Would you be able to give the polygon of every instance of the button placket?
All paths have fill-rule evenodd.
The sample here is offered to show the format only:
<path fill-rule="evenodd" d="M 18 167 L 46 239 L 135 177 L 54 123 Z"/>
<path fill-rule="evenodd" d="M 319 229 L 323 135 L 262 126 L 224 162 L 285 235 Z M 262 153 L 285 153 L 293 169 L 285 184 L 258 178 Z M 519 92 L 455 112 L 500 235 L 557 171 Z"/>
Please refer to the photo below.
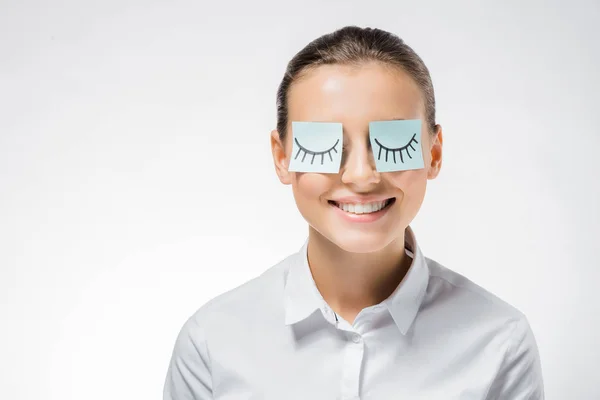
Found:
<path fill-rule="evenodd" d="M 354 332 L 348 332 L 348 336 L 351 341 L 345 350 L 345 358 L 343 370 L 341 393 L 343 399 L 359 399 L 360 381 L 360 376 L 362 367 L 364 352 L 364 344 L 362 336 L 358 333 Z"/>

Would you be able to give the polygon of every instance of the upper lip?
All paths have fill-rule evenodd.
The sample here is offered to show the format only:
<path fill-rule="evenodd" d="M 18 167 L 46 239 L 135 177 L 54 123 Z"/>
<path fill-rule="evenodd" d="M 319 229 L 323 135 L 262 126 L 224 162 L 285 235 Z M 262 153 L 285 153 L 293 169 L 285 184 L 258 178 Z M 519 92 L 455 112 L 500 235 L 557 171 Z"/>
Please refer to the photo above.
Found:
<path fill-rule="evenodd" d="M 348 196 L 344 197 L 341 197 L 330 200 L 338 203 L 364 204 L 368 203 L 381 202 L 393 198 L 389 196 Z"/>

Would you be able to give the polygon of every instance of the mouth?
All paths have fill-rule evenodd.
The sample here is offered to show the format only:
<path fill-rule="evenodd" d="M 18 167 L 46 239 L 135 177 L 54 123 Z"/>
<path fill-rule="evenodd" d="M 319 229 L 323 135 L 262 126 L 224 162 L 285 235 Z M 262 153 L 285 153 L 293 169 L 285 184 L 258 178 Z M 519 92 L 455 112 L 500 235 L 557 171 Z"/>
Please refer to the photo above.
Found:
<path fill-rule="evenodd" d="M 331 200 L 328 201 L 329 204 L 343 211 L 348 214 L 355 215 L 366 215 L 380 213 L 384 211 L 390 207 L 395 203 L 396 198 L 395 197 L 380 201 L 365 203 L 341 203 Z"/>

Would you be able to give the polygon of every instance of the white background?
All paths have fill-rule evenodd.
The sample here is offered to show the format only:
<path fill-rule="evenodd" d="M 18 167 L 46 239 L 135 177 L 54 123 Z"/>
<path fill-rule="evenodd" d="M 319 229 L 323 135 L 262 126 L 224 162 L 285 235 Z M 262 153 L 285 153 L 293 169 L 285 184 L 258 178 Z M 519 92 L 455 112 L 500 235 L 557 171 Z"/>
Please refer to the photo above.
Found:
<path fill-rule="evenodd" d="M 425 203 L 412 225 L 425 254 L 475 281 L 523 311 L 529 318 L 540 348 L 548 399 L 599 399 L 600 320 L 598 242 L 600 231 L 598 174 L 600 63 L 600 4 L 596 1 L 410 1 L 266 1 L 204 2 L 111 0 L 105 1 L 0 1 L 0 399 L 159 399 L 176 335 L 188 316 L 210 299 L 249 280 L 301 246 L 307 232 L 289 188 L 278 183 L 270 156 L 269 133 L 275 126 L 275 92 L 289 59 L 312 39 L 348 24 L 378 27 L 396 33 L 417 51 L 430 69 L 437 94 L 438 120 L 445 130 L 444 163 L 440 176 L 429 184 Z"/>

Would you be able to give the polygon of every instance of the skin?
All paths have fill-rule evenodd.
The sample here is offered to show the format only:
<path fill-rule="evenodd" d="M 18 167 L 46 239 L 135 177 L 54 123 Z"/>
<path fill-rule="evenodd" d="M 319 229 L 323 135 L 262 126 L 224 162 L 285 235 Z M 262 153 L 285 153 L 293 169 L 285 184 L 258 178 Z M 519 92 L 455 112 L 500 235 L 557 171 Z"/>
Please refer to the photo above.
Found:
<path fill-rule="evenodd" d="M 324 299 L 335 312 L 351 324 L 362 309 L 380 303 L 392 294 L 406 274 L 411 262 L 404 250 L 405 231 L 418 212 L 424 199 L 428 180 L 436 178 L 442 166 L 442 129 L 438 124 L 432 133 L 427 129 L 423 97 L 420 89 L 411 77 L 400 69 L 375 62 L 370 62 L 358 66 L 324 65 L 310 70 L 293 83 L 288 94 L 289 121 L 286 139 L 281 142 L 277 129 L 271 132 L 272 154 L 277 174 L 282 184 L 291 185 L 298 209 L 309 225 L 308 260 L 316 284 Z M 344 141 L 342 163 L 338 174 L 288 172 L 287 168 L 292 152 L 291 121 L 342 122 Z M 425 169 L 381 173 L 377 172 L 369 140 L 369 121 L 399 119 L 422 119 L 422 146 Z M 328 201 L 346 196 L 372 196 L 395 197 L 396 201 L 382 218 L 370 223 L 348 222 Z"/>

